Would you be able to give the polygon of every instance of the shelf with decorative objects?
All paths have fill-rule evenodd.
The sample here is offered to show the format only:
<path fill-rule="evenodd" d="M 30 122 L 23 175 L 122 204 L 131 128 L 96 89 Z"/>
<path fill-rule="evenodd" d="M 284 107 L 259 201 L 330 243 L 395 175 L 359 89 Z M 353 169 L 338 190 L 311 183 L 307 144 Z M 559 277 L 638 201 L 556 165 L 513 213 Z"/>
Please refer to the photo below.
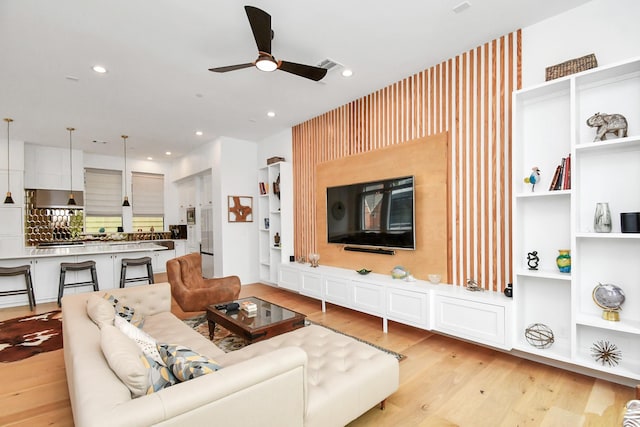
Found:
<path fill-rule="evenodd" d="M 258 170 L 258 203 L 259 239 L 258 243 L 259 249 L 259 276 L 261 281 L 270 284 L 276 284 L 278 280 L 278 267 L 283 262 L 288 262 L 290 257 L 293 253 L 293 198 L 292 169 L 291 164 L 284 161 L 277 161 L 266 165 Z"/>
<path fill-rule="evenodd" d="M 594 375 L 630 384 L 640 379 L 640 289 L 635 285 L 640 269 L 637 260 L 640 256 L 640 192 L 629 191 L 631 183 L 640 181 L 640 135 L 628 133 L 640 125 L 640 57 L 615 65 L 593 69 L 515 92 L 513 98 L 514 147 L 513 152 L 513 247 L 515 327 L 513 333 L 514 348 L 525 353 L 589 369 Z M 534 345 L 527 335 L 531 325 L 542 325 L 543 331 L 533 332 L 548 339 L 544 345 Z M 561 273 L 559 264 L 564 261 L 569 264 L 570 273 Z M 537 269 L 531 269 L 529 258 L 535 252 Z M 561 249 L 567 249 L 565 260 L 557 257 Z"/>

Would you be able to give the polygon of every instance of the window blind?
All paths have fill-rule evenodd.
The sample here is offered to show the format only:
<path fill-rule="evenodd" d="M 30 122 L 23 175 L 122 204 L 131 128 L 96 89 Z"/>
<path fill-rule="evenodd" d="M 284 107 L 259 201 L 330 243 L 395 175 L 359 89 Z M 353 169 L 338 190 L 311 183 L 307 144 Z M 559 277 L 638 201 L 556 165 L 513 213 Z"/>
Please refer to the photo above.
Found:
<path fill-rule="evenodd" d="M 152 174 L 148 173 L 132 172 L 132 215 L 163 216 L 164 212 L 164 175 L 160 174 Z"/>
<path fill-rule="evenodd" d="M 85 168 L 85 192 L 84 196 L 85 204 L 84 210 L 87 215 L 108 216 L 122 216 L 122 172 L 118 170 L 112 170 Z"/>

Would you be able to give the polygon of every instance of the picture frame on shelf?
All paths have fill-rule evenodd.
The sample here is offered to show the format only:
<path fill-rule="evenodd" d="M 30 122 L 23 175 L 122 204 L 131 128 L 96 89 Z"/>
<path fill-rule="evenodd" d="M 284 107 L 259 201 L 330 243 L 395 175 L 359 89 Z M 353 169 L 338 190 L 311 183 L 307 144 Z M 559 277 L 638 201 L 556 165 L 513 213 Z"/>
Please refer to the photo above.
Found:
<path fill-rule="evenodd" d="M 195 218 L 196 216 L 195 211 L 195 207 L 190 207 L 186 209 L 186 217 L 187 225 L 194 225 L 196 224 L 196 220 Z"/>
<path fill-rule="evenodd" d="M 228 196 L 228 222 L 253 222 L 253 197 L 249 196 Z"/>

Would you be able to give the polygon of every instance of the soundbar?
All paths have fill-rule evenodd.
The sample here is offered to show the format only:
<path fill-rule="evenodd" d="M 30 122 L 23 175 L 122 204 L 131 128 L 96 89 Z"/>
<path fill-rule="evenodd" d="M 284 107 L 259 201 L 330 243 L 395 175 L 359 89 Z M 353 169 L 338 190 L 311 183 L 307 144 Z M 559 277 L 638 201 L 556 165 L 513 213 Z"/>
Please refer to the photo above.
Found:
<path fill-rule="evenodd" d="M 356 247 L 350 246 L 346 246 L 345 245 L 344 250 L 349 251 L 361 252 L 388 255 L 395 255 L 395 250 L 379 248 Z"/>

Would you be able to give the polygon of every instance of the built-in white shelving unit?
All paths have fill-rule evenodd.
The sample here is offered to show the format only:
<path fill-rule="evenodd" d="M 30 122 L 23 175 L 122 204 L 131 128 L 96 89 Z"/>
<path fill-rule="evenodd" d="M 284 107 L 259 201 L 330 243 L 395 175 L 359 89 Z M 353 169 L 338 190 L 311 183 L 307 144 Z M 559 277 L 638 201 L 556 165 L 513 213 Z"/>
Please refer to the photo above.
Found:
<path fill-rule="evenodd" d="M 514 93 L 513 104 L 513 250 L 515 323 L 513 330 L 513 343 L 516 350 L 634 380 L 640 379 L 640 264 L 640 234 L 621 233 L 619 213 L 640 211 L 640 192 L 637 188 L 640 177 L 640 58 L 619 64 L 589 70 Z M 592 300 L 592 290 L 599 283 L 610 283 L 620 286 L 627 296 L 618 322 L 603 320 L 601 310 Z M 607 133 L 605 141 L 594 141 L 596 130 L 586 125 L 586 120 L 597 112 L 624 115 L 629 123 L 629 136 L 622 138 Z M 525 338 L 525 328 L 534 323 L 541 323 L 553 330 L 554 342 L 550 347 L 542 349 L 532 346 Z M 571 155 L 571 190 L 548 191 L 557 164 L 567 155 Z M 596 362 L 591 349 L 597 341 L 606 341 L 616 346 L 621 353 L 621 362 L 613 366 Z M 596 233 L 592 226 L 597 202 L 609 202 L 613 226 L 612 233 Z M 572 273 L 560 273 L 554 262 L 559 249 L 571 249 Z M 524 179 L 535 165 L 541 169 L 541 179 L 533 192 Z M 536 250 L 540 259 L 538 271 L 531 271 L 528 267 L 526 254 Z"/>
<path fill-rule="evenodd" d="M 278 280 L 278 270 L 281 263 L 289 261 L 289 257 L 293 255 L 293 199 L 292 168 L 290 163 L 284 162 L 277 162 L 258 169 L 258 187 L 265 190 L 263 195 L 261 190 L 258 199 L 258 206 L 256 219 L 258 223 L 259 233 L 259 246 L 260 280 L 270 284 L 276 284 Z M 275 191 L 275 184 L 279 180 L 279 195 Z M 276 246 L 276 232 L 279 237 L 279 244 Z"/>

